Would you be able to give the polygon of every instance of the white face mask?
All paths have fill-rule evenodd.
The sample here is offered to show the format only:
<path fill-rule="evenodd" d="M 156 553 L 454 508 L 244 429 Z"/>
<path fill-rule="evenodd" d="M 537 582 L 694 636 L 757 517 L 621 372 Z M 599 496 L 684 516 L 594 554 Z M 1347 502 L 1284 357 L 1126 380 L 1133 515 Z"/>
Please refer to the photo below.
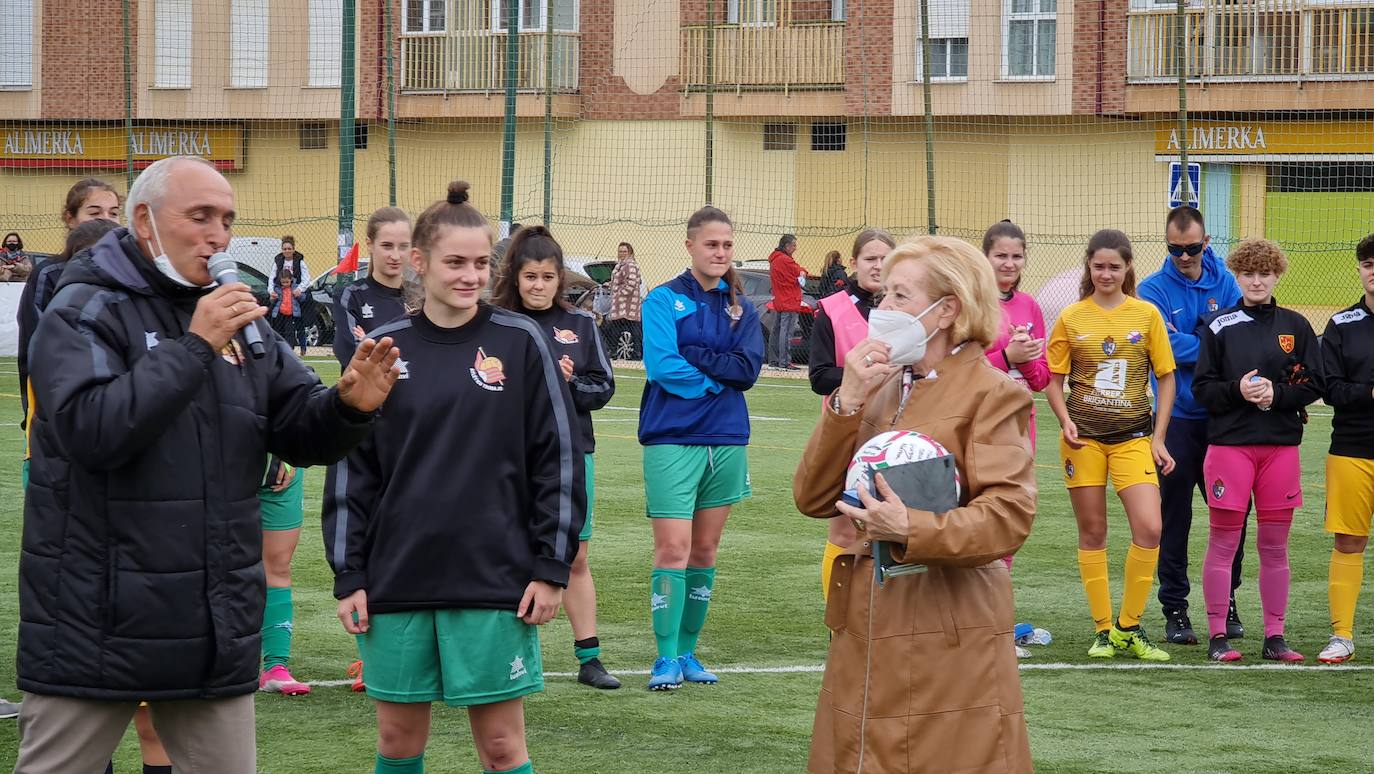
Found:
<path fill-rule="evenodd" d="M 165 252 L 158 251 L 153 259 L 156 268 L 165 276 L 174 282 L 184 287 L 191 288 L 201 287 L 188 280 L 178 272 Z M 149 207 L 149 220 L 152 227 L 154 237 L 161 247 L 161 242 L 157 227 L 155 218 L 152 213 L 151 207 Z M 150 253 L 154 252 L 151 242 L 148 242 L 148 249 Z"/>
<path fill-rule="evenodd" d="M 924 357 L 927 343 L 938 331 L 927 333 L 921 318 L 946 301 L 943 297 L 938 299 L 919 314 L 915 316 L 896 310 L 873 309 L 868 319 L 870 338 L 887 343 L 891 349 L 889 359 L 890 363 L 904 366 L 916 363 Z"/>

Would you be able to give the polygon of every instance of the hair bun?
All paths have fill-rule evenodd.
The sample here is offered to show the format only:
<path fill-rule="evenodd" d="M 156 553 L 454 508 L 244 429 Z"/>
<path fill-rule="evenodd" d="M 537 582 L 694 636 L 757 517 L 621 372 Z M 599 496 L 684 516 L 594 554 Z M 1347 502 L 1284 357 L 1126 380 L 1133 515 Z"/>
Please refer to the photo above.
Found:
<path fill-rule="evenodd" d="M 449 204 L 456 205 L 462 204 L 468 202 L 469 198 L 469 194 L 470 184 L 465 181 L 454 181 L 449 184 L 446 200 Z"/>

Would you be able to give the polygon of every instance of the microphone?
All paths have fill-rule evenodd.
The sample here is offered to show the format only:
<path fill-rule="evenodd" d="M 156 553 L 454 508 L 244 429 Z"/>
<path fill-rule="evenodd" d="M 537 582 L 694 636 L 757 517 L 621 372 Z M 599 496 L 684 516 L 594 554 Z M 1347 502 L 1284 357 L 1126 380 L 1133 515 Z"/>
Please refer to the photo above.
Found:
<path fill-rule="evenodd" d="M 221 285 L 239 282 L 237 271 L 237 264 L 227 253 L 219 252 L 212 255 L 208 262 L 208 270 L 212 277 Z M 262 359 L 265 355 L 265 347 L 258 329 L 255 323 L 251 323 L 241 330 L 251 354 L 254 359 Z"/>

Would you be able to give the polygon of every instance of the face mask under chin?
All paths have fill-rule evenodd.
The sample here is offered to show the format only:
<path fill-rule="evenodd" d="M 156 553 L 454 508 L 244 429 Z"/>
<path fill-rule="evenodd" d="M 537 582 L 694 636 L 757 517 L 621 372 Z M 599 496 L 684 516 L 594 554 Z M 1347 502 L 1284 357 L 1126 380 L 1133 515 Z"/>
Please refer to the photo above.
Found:
<path fill-rule="evenodd" d="M 189 288 L 212 287 L 215 283 L 203 286 L 198 285 L 185 278 L 175 267 L 165 252 L 158 252 L 152 260 L 159 272 L 178 285 Z M 153 232 L 154 237 L 160 246 L 162 243 L 158 231 L 155 218 L 149 209 L 149 219 Z M 148 242 L 148 252 L 153 253 L 152 242 Z"/>

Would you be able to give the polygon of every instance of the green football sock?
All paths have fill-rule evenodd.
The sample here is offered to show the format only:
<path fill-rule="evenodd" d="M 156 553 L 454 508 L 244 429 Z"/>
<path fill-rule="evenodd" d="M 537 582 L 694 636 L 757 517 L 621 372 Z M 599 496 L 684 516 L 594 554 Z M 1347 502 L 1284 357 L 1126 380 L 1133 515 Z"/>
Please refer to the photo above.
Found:
<path fill-rule="evenodd" d="M 679 655 L 678 646 L 679 631 L 682 623 L 686 590 L 686 570 L 655 568 L 651 576 L 651 609 L 652 623 L 659 657 L 673 659 Z"/>
<path fill-rule="evenodd" d="M 678 644 L 679 656 L 694 652 L 709 609 L 715 576 L 715 567 L 705 568 L 688 567 L 685 580 L 687 596 L 684 606 Z"/>
<path fill-rule="evenodd" d="M 504 770 L 484 770 L 484 774 L 533 774 L 534 771 L 531 760 L 515 768 Z"/>
<path fill-rule="evenodd" d="M 574 642 L 574 652 L 580 664 L 585 664 L 595 659 L 599 658 L 601 652 L 598 637 L 594 636 L 583 640 L 578 640 Z"/>
<path fill-rule="evenodd" d="M 385 757 L 378 752 L 374 769 L 374 774 L 424 774 L 424 754 L 409 758 L 396 759 Z"/>
<path fill-rule="evenodd" d="M 267 587 L 261 638 L 263 669 L 265 671 L 277 665 L 286 665 L 290 656 L 293 625 L 293 600 L 291 587 Z"/>

